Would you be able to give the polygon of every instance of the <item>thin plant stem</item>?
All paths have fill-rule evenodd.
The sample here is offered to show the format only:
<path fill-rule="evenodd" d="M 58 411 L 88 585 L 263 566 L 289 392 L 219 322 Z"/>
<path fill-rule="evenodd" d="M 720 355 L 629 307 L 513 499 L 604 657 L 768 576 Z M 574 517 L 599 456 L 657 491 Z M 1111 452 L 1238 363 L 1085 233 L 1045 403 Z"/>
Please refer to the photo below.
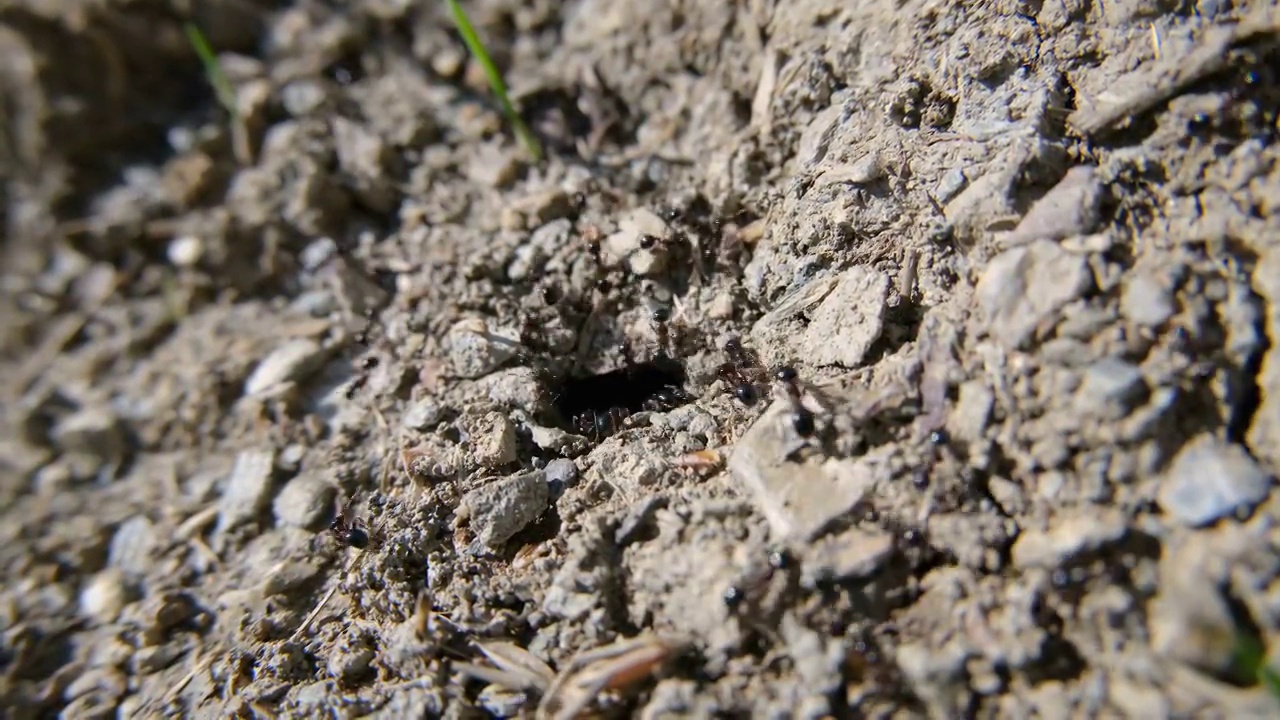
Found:
<path fill-rule="evenodd" d="M 449 8 L 455 23 L 471 55 L 479 62 L 507 120 L 511 125 L 519 139 L 535 162 L 541 160 L 542 150 L 539 141 L 517 112 L 510 100 L 507 88 L 503 78 L 458 0 L 445 0 Z"/>

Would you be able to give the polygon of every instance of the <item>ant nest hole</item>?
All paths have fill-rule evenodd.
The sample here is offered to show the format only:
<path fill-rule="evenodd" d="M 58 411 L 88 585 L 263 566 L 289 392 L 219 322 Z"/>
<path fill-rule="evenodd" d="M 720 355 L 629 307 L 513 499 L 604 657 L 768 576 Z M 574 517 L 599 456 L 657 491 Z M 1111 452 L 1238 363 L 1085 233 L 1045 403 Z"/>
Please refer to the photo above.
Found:
<path fill-rule="evenodd" d="M 666 411 L 688 403 L 694 398 L 685 391 L 686 373 L 683 364 L 671 358 L 660 357 L 650 361 L 631 365 L 601 374 L 566 378 L 553 392 L 558 424 L 567 431 L 599 440 L 622 429 L 627 418 L 639 412 L 652 411 Z"/>

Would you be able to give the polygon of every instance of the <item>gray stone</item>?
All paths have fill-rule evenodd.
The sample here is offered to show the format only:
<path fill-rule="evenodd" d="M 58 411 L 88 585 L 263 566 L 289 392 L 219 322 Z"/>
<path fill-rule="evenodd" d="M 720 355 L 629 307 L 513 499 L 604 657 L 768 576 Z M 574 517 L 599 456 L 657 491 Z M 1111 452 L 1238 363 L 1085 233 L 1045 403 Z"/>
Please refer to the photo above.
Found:
<path fill-rule="evenodd" d="M 565 488 L 570 487 L 575 483 L 579 475 L 578 466 L 571 460 L 561 458 L 550 461 L 544 469 L 547 484 Z"/>
<path fill-rule="evenodd" d="M 266 508 L 271 496 L 275 453 L 271 450 L 248 450 L 240 453 L 235 461 L 218 504 L 219 512 L 216 532 L 221 533 L 236 525 L 253 519 Z"/>
<path fill-rule="evenodd" d="M 325 86 L 316 80 L 307 79 L 287 83 L 280 91 L 281 102 L 287 112 L 294 117 L 300 117 L 308 115 L 320 109 L 325 104 L 327 97 Z"/>
<path fill-rule="evenodd" d="M 474 458 L 479 465 L 488 468 L 495 468 L 514 462 L 517 456 L 515 429 L 510 419 L 502 413 L 490 412 L 483 418 L 473 434 Z"/>
<path fill-rule="evenodd" d="M 62 452 L 85 454 L 104 464 L 112 464 L 120 461 L 125 453 L 125 434 L 119 419 L 115 414 L 106 408 L 94 407 L 86 407 L 61 420 L 56 427 L 52 436 L 55 444 Z"/>
<path fill-rule="evenodd" d="M 167 644 L 140 648 L 132 658 L 132 665 L 135 673 L 141 675 L 149 675 L 160 671 L 169 666 L 186 652 L 187 648 L 177 643 Z"/>
<path fill-rule="evenodd" d="M 582 437 L 568 432 L 561 429 L 536 425 L 528 425 L 532 442 L 540 449 L 557 452 L 570 450 L 584 442 Z"/>
<path fill-rule="evenodd" d="M 876 531 L 870 532 L 854 528 L 832 537 L 821 539 L 811 547 L 806 557 L 804 568 L 808 582 L 811 586 L 822 580 L 832 580 L 839 581 L 869 578 L 881 569 L 894 554 L 894 539 L 890 534 Z"/>
<path fill-rule="evenodd" d="M 399 198 L 385 169 L 390 156 L 390 148 L 381 137 L 365 126 L 336 115 L 330 122 L 340 167 L 346 175 L 347 187 L 369 208 L 381 212 L 390 212 Z"/>
<path fill-rule="evenodd" d="M 1122 538 L 1127 531 L 1127 522 L 1119 511 L 1110 508 L 1091 506 L 1063 516 L 1056 516 L 1053 526 L 1047 530 L 1024 530 L 1012 547 L 1012 559 L 1015 566 L 1021 568 L 1038 567 L 1050 569 L 1059 567 L 1073 558 L 1099 549 Z"/>
<path fill-rule="evenodd" d="M 790 462 L 786 459 L 795 444 L 779 429 L 786 426 L 787 402 L 776 402 L 759 418 L 737 443 L 728 460 L 727 467 L 735 481 L 746 487 L 756 505 L 770 525 L 773 537 L 785 542 L 793 541 L 808 542 L 819 535 L 838 518 L 850 511 L 877 483 L 876 469 L 884 466 L 872 458 L 800 463 Z"/>
<path fill-rule="evenodd" d="M 1120 297 L 1119 307 L 1123 316 L 1132 323 L 1147 327 L 1159 327 L 1175 314 L 1176 310 L 1172 290 L 1164 280 L 1146 273 L 1136 272 L 1125 278 Z"/>
<path fill-rule="evenodd" d="M 1196 526 L 1207 525 L 1242 508 L 1250 508 L 1266 499 L 1270 492 L 1273 479 L 1238 445 L 1226 442 L 1209 435 L 1201 435 L 1185 445 L 1172 462 L 1161 483 L 1158 499 L 1163 510 L 1187 525 Z"/>
<path fill-rule="evenodd" d="M 82 614 L 102 624 L 107 624 L 114 621 L 129 599 L 129 590 L 124 572 L 118 568 L 107 568 L 93 576 L 80 592 L 79 599 L 79 607 Z"/>
<path fill-rule="evenodd" d="M 375 657 L 374 650 L 363 643 L 353 648 L 343 644 L 334 649 L 330 655 L 328 663 L 328 672 L 341 683 L 349 684 L 368 671 Z"/>
<path fill-rule="evenodd" d="M 285 526 L 316 530 L 331 510 L 336 489 L 332 484 L 315 475 L 304 474 L 294 478 L 284 485 L 273 503 L 273 512 L 278 524 Z"/>
<path fill-rule="evenodd" d="M 301 338 L 288 341 L 276 349 L 261 361 L 247 379 L 244 386 L 244 394 L 251 396 L 265 394 L 288 382 L 296 382 L 320 367 L 323 363 L 326 353 L 316 340 Z"/>
<path fill-rule="evenodd" d="M 483 688 L 477 697 L 477 704 L 495 717 L 516 717 L 520 715 L 522 709 L 531 705 L 531 698 L 529 692 L 521 690 L 512 690 L 496 684 L 491 684 Z"/>
<path fill-rule="evenodd" d="M 1020 245 L 1036 240 L 1060 240 L 1071 236 L 1088 234 L 1097 226 L 1100 216 L 1100 204 L 1103 189 L 1095 168 L 1091 166 L 1077 166 L 1070 169 L 1058 184 L 1037 201 L 1005 240 L 1006 245 Z"/>
<path fill-rule="evenodd" d="M 528 367 L 514 367 L 495 372 L 477 381 L 477 390 L 486 393 L 491 401 L 506 406 L 520 409 L 532 415 L 538 412 L 543 402 L 542 387 L 534 370 Z"/>
<path fill-rule="evenodd" d="M 868 267 L 856 266 L 843 273 L 834 289 L 811 314 L 808 325 L 800 339 L 798 350 L 809 365 L 840 365 L 846 367 L 858 367 L 869 350 L 882 333 L 889 286 L 888 276 Z"/>
<path fill-rule="evenodd" d="M 433 427 L 443 419 L 444 409 L 434 398 L 425 398 L 414 403 L 405 413 L 403 417 L 403 423 L 406 428 L 418 431 L 424 431 Z"/>
<path fill-rule="evenodd" d="M 992 259 L 977 286 L 974 296 L 985 317 L 988 332 L 1008 347 L 1021 349 L 1030 341 L 1038 328 L 1049 323 L 1064 306 L 1087 293 L 1094 285 L 1086 257 L 1069 253 L 1053 242 L 1041 240 L 1005 252 Z"/>
<path fill-rule="evenodd" d="M 490 549 L 499 549 L 509 539 L 542 514 L 551 498 L 544 471 L 536 471 L 492 482 L 468 493 L 462 500 L 461 505 L 478 540 Z"/>
<path fill-rule="evenodd" d="M 946 720 L 950 718 L 962 717 L 968 700 L 965 679 L 965 665 L 969 654 L 955 642 L 943 648 L 933 648 L 917 643 L 900 645 L 895 654 L 896 663 L 913 691 L 925 705 L 930 720 Z"/>
<path fill-rule="evenodd" d="M 954 168 L 943 176 L 938 182 L 934 189 L 935 200 L 940 203 L 946 204 L 963 190 L 969 181 L 962 168 Z"/>
<path fill-rule="evenodd" d="M 970 380 L 960 386 L 955 408 L 948 421 L 948 426 L 951 432 L 957 439 L 974 442 L 982 438 L 989 423 L 995 400 L 994 392 L 983 380 Z"/>
<path fill-rule="evenodd" d="M 108 565 L 118 569 L 131 576 L 138 577 L 144 576 L 152 566 L 157 546 L 157 536 L 154 526 L 149 519 L 140 514 L 127 520 L 118 527 L 110 543 L 108 553 Z"/>
<path fill-rule="evenodd" d="M 450 366 L 454 374 L 463 378 L 477 378 L 488 374 L 518 354 L 521 349 L 518 330 L 508 327 L 492 327 L 480 318 L 461 320 L 450 329 L 444 341 Z"/>
<path fill-rule="evenodd" d="M 1082 382 L 1075 396 L 1076 409 L 1086 416 L 1109 420 L 1118 420 L 1128 415 L 1131 410 L 1146 399 L 1149 390 L 1140 367 L 1118 358 L 1104 358 L 1089 366 L 1084 372 Z"/>
<path fill-rule="evenodd" d="M 522 166 L 517 153 L 509 150 L 498 143 L 487 143 L 478 149 L 475 160 L 466 164 L 467 176 L 472 182 L 495 189 L 505 189 L 514 183 Z"/>

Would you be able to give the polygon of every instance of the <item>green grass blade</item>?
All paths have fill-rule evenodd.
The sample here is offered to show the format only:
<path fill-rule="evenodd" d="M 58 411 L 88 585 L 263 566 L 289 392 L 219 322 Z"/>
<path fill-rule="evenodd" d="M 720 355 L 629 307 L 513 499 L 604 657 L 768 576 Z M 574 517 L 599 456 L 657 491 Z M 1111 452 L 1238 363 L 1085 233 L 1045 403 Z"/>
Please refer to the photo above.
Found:
<path fill-rule="evenodd" d="M 541 160 L 541 146 L 536 137 L 523 121 L 511 102 L 505 82 L 458 0 L 445 0 L 449 8 L 455 23 L 470 53 L 480 64 L 507 120 L 535 162 Z"/>
<path fill-rule="evenodd" d="M 217 96 L 220 103 L 234 117 L 238 117 L 238 109 L 234 91 L 229 80 L 223 71 L 215 53 L 204 35 L 194 23 L 188 22 L 184 24 L 184 29 L 189 41 L 204 67 L 205 73 Z"/>

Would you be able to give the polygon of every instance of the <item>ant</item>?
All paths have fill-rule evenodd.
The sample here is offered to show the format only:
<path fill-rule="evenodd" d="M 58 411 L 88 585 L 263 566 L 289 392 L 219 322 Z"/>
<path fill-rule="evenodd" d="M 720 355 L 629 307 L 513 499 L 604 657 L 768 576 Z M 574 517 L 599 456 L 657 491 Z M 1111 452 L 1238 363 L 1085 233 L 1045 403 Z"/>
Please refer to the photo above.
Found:
<path fill-rule="evenodd" d="M 752 376 L 758 376 L 761 371 L 756 356 L 744 347 L 740 340 L 733 338 L 724 343 L 723 349 L 729 360 L 718 367 L 716 375 L 731 385 L 733 394 L 744 405 L 751 407 L 758 401 L 759 395 Z"/>
<path fill-rule="evenodd" d="M 776 548 L 768 551 L 767 558 L 767 567 L 755 566 L 750 568 L 740 582 L 727 587 L 722 594 L 722 600 L 727 608 L 732 612 L 738 611 L 749 597 L 758 599 L 776 572 L 788 570 L 794 566 L 796 560 L 786 548 Z"/>
<path fill-rule="evenodd" d="M 929 487 L 929 476 L 939 460 L 943 449 L 950 443 L 950 434 L 943 428 L 936 428 L 929 432 L 927 437 L 929 445 L 925 462 L 915 469 L 912 474 L 912 482 L 917 489 L 923 491 Z"/>
<path fill-rule="evenodd" d="M 602 412 L 588 411 L 574 417 L 572 421 L 574 428 L 579 434 L 596 440 L 600 440 L 620 430 L 630 414 L 628 408 L 617 406 Z"/>
<path fill-rule="evenodd" d="M 358 363 L 356 376 L 344 390 L 343 395 L 346 400 L 352 400 L 355 396 L 369 381 L 373 370 L 379 366 L 380 360 L 375 356 L 370 355 L 362 358 Z M 374 310 L 370 308 L 364 312 L 365 324 L 363 328 L 355 334 L 353 338 L 354 342 L 367 350 L 372 343 L 369 336 L 374 324 Z"/>
<path fill-rule="evenodd" d="M 361 360 L 358 366 L 359 372 L 352 382 L 347 386 L 343 393 L 345 400 L 352 400 L 359 391 L 369 382 L 372 371 L 378 367 L 380 361 L 377 357 L 371 356 L 367 356 Z"/>
<path fill-rule="evenodd" d="M 790 404 L 791 408 L 790 418 L 793 427 L 799 437 L 806 438 L 811 437 L 816 430 L 816 422 L 814 413 L 803 405 L 801 391 L 798 380 L 798 372 L 794 367 L 784 366 L 775 371 L 775 379 L 782 387 L 784 396 Z"/>
<path fill-rule="evenodd" d="M 354 548 L 358 550 L 364 550 L 368 548 L 373 538 L 372 533 L 366 529 L 363 522 L 353 515 L 348 515 L 350 506 L 340 504 L 335 517 L 329 527 L 329 531 L 342 545 Z"/>
<path fill-rule="evenodd" d="M 613 406 L 602 412 L 588 411 L 575 416 L 571 421 L 576 433 L 598 441 L 621 430 L 632 413 L 628 408 L 621 406 Z M 693 398 L 679 386 L 667 385 L 651 394 L 643 400 L 641 407 L 644 411 L 657 412 L 664 412 L 690 402 Z"/>

